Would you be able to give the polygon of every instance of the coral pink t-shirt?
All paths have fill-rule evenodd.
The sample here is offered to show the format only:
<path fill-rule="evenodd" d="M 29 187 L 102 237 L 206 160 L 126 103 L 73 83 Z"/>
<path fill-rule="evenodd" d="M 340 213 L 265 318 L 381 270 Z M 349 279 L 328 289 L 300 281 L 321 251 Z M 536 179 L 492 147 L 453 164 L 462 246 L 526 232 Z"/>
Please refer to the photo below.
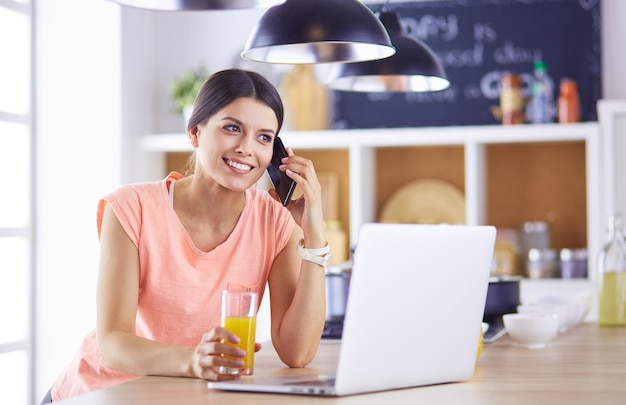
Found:
<path fill-rule="evenodd" d="M 105 205 L 110 204 L 124 230 L 138 250 L 140 267 L 140 279 L 136 325 L 136 335 L 168 344 L 195 347 L 199 342 L 202 335 L 220 324 L 221 291 L 226 289 L 253 291 L 258 293 L 261 300 L 273 261 L 287 243 L 294 225 L 292 215 L 265 191 L 250 189 L 245 191 L 246 203 L 238 223 L 226 241 L 209 252 L 203 252 L 196 247 L 174 211 L 169 194 L 169 184 L 183 177 L 174 171 L 163 181 L 126 185 L 100 200 L 97 219 L 99 234 Z M 111 370 L 104 366 L 94 330 L 85 337 L 78 353 L 52 387 L 52 398 L 56 401 L 137 378 L 137 376 Z"/>

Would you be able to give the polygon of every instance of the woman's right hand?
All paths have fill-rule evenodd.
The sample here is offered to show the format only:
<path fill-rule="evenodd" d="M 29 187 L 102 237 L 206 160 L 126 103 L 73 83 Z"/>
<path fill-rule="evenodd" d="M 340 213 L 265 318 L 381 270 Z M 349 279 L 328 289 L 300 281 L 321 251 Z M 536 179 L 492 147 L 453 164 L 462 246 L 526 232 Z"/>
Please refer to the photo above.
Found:
<path fill-rule="evenodd" d="M 216 327 L 203 335 L 200 342 L 196 347 L 193 354 L 192 363 L 193 373 L 196 377 L 212 381 L 227 380 L 239 378 L 237 375 L 219 374 L 219 367 L 238 368 L 242 368 L 244 364 L 243 358 L 246 353 L 241 349 L 233 345 L 239 343 L 239 338 L 234 334 L 222 327 Z"/>

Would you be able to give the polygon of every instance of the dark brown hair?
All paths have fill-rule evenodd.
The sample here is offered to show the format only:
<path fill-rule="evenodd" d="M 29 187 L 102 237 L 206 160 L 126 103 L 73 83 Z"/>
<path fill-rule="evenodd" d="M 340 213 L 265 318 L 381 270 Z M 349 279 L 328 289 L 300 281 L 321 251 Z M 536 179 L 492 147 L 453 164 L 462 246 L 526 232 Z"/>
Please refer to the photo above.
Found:
<path fill-rule="evenodd" d="M 228 69 L 214 73 L 204 82 L 195 99 L 193 112 L 188 123 L 187 130 L 191 129 L 193 126 L 207 122 L 213 115 L 237 99 L 243 97 L 252 97 L 264 103 L 274 111 L 278 122 L 277 134 L 282 127 L 284 116 L 284 108 L 279 94 L 275 87 L 266 79 L 258 73 L 240 69 Z"/>

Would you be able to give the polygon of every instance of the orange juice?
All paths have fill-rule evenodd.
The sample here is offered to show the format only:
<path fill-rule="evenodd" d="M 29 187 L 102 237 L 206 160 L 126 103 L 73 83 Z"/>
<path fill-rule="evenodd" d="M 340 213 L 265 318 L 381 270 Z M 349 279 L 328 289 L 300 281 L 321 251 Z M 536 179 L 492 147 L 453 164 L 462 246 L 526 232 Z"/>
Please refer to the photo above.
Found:
<path fill-rule="evenodd" d="M 252 375 L 254 364 L 256 321 L 256 317 L 226 317 L 223 321 L 223 327 L 235 334 L 241 339 L 238 345 L 232 345 L 238 347 L 247 352 L 244 358 L 244 365 L 242 371 L 238 374 Z"/>
<path fill-rule="evenodd" d="M 483 332 L 482 325 L 481 326 L 479 337 L 478 347 L 476 357 L 477 360 L 479 358 L 483 350 L 484 342 L 484 336 Z"/>

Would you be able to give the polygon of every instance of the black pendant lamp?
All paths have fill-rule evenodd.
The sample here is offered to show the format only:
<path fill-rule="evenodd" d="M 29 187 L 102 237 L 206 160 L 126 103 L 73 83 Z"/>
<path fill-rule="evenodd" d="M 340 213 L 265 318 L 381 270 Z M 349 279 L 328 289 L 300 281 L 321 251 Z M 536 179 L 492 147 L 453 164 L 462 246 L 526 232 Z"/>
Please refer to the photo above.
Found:
<path fill-rule="evenodd" d="M 126 6 L 145 9 L 163 11 L 188 11 L 239 9 L 254 8 L 266 8 L 283 3 L 286 0 L 110 0 L 116 3 Z"/>
<path fill-rule="evenodd" d="M 280 64 L 302 64 L 365 61 L 384 58 L 392 55 L 395 51 L 388 34 L 381 22 L 369 8 L 357 0 L 287 0 L 284 4 L 268 9 L 252 31 L 242 54 L 242 58 L 253 61 Z"/>
<path fill-rule="evenodd" d="M 382 11 L 380 18 L 390 35 L 392 43 L 396 49 L 396 53 L 389 58 L 368 62 L 343 64 L 337 68 L 332 80 L 327 84 L 330 88 L 343 91 L 366 92 L 414 92 L 437 91 L 447 88 L 449 84 L 446 74 L 438 58 L 431 49 L 423 42 L 407 35 L 403 32 L 398 14 L 394 12 Z"/>

